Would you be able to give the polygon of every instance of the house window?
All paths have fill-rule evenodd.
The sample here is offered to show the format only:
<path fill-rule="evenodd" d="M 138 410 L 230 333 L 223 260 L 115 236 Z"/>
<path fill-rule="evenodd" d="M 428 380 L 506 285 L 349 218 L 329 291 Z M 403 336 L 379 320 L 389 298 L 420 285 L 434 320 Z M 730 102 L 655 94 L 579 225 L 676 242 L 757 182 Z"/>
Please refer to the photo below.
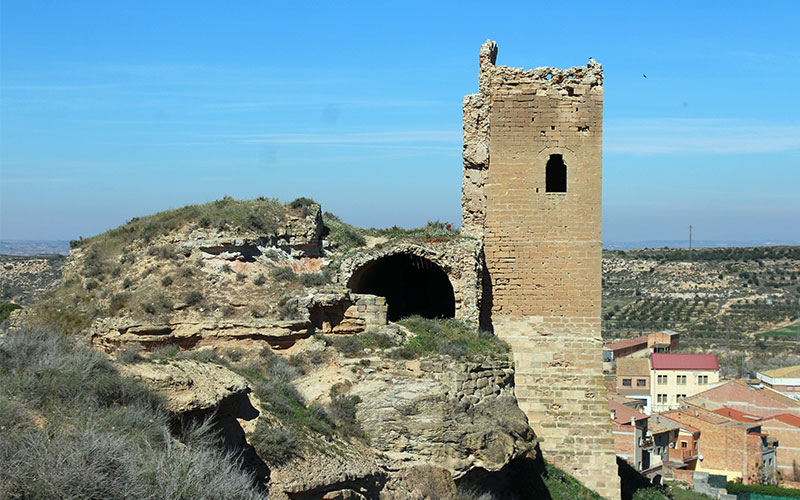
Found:
<path fill-rule="evenodd" d="M 666 404 L 667 402 L 667 394 L 657 394 L 657 403 L 662 404 Z"/>
<path fill-rule="evenodd" d="M 626 387 L 631 387 L 632 385 L 632 379 L 628 378 L 623 378 L 622 381 L 622 385 Z"/>
<path fill-rule="evenodd" d="M 681 448 L 687 448 L 688 446 L 687 442 L 682 440 L 681 443 Z"/>
<path fill-rule="evenodd" d="M 699 375 L 698 378 L 698 384 L 700 385 L 704 385 L 708 384 L 708 376 L 706 375 Z"/>
<path fill-rule="evenodd" d="M 646 384 L 646 379 L 637 379 L 637 387 L 646 387 L 647 383 Z"/>
<path fill-rule="evenodd" d="M 676 378 L 676 383 L 679 385 L 686 385 L 687 381 L 687 376 L 685 375 L 677 375 Z"/>
<path fill-rule="evenodd" d="M 676 397 L 676 402 L 679 403 L 685 399 L 686 398 L 686 394 L 677 394 Z"/>
<path fill-rule="evenodd" d="M 552 154 L 548 160 L 546 166 L 546 192 L 567 192 L 567 170 L 561 154 Z"/>
<path fill-rule="evenodd" d="M 668 382 L 668 376 L 666 375 L 658 375 L 657 378 L 657 383 L 660 384 L 667 384 Z"/>

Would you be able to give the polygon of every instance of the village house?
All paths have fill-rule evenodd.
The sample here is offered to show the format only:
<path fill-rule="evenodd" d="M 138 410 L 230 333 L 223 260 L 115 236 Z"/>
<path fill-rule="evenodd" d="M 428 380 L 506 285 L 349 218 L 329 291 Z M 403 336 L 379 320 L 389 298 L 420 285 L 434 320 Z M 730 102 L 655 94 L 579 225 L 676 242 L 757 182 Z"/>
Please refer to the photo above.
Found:
<path fill-rule="evenodd" d="M 668 411 L 664 415 L 671 419 L 698 429 L 700 433 L 696 470 L 713 474 L 725 475 L 730 480 L 739 479 L 746 484 L 758 483 L 772 478 L 776 467 L 776 455 L 777 441 L 767 437 L 759 423 L 751 422 L 741 422 L 734 419 L 694 405 L 684 404 L 680 409 Z M 677 449 L 688 450 L 695 445 L 687 439 L 685 445 L 682 441 Z"/>
<path fill-rule="evenodd" d="M 739 381 L 734 381 L 694 396 L 684 401 L 687 405 L 699 407 L 730 419 L 745 423 L 755 423 L 760 425 L 763 433 L 777 441 L 776 458 L 775 466 L 780 478 L 790 481 L 800 481 L 800 416 L 790 411 L 798 409 L 799 403 L 794 408 L 790 407 L 776 408 L 776 406 L 794 402 L 787 397 L 781 401 L 765 395 L 764 391 L 750 387 Z M 769 396 L 775 395 L 771 389 L 767 389 Z M 733 407 L 738 405 L 739 409 Z"/>
<path fill-rule="evenodd" d="M 660 412 L 678 408 L 683 400 L 708 388 L 719 382 L 719 364 L 715 354 L 695 354 L 653 353 L 650 357 L 651 379 L 651 395 L 653 412 Z"/>
<path fill-rule="evenodd" d="M 646 414 L 650 416 L 652 409 L 650 362 L 647 358 L 619 358 L 617 362 L 616 384 L 615 389 L 616 393 L 627 398 L 638 400 L 642 402 L 642 411 Z"/>
<path fill-rule="evenodd" d="M 757 377 L 762 383 L 766 387 L 796 400 L 800 401 L 800 365 L 796 365 L 757 373 Z"/>
<path fill-rule="evenodd" d="M 616 342 L 605 344 L 603 347 L 603 359 L 607 362 L 611 362 L 620 358 L 629 357 L 647 357 L 653 353 L 674 352 L 678 347 L 680 334 L 676 332 L 665 330 L 666 331 L 657 332 L 635 338 L 620 340 Z"/>
<path fill-rule="evenodd" d="M 648 416 L 618 402 L 612 399 L 608 401 L 611 418 L 615 452 L 617 456 L 627 461 L 638 471 L 643 471 L 650 468 L 650 453 L 653 444 L 651 439 L 647 437 L 648 431 Z"/>
<path fill-rule="evenodd" d="M 697 394 L 692 400 L 696 403 L 695 399 L 700 398 L 717 403 L 720 407 L 724 406 L 760 418 L 787 413 L 800 417 L 800 402 L 781 394 L 767 387 L 760 388 L 752 387 L 740 380 L 736 380 L 723 383 Z"/>

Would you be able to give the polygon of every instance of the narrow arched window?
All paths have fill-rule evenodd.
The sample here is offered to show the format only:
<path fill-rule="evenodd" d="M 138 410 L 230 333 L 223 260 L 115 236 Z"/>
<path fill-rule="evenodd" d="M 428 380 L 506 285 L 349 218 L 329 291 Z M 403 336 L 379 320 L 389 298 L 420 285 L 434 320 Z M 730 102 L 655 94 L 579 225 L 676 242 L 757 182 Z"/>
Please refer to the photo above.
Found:
<path fill-rule="evenodd" d="M 551 154 L 546 165 L 546 192 L 567 192 L 567 168 L 564 162 L 561 154 Z"/>

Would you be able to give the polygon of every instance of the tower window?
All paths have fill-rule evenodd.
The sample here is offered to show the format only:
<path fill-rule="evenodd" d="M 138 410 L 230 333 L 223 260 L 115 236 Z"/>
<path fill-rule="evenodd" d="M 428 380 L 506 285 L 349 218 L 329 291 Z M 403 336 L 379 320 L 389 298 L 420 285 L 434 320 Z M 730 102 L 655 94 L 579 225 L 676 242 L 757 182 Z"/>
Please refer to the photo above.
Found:
<path fill-rule="evenodd" d="M 546 166 L 546 192 L 567 192 L 567 170 L 561 154 L 552 154 L 548 160 Z"/>

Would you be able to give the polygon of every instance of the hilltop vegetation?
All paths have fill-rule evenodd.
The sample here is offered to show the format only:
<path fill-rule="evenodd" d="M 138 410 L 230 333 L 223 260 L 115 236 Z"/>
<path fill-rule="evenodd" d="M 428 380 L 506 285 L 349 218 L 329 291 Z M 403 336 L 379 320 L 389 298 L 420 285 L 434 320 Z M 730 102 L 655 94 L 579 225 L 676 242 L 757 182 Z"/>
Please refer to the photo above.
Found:
<path fill-rule="evenodd" d="M 681 332 L 681 346 L 688 349 L 713 349 L 720 354 L 723 361 L 723 372 L 729 375 L 742 375 L 750 369 L 764 369 L 791 364 L 798 349 L 792 330 L 797 333 L 797 319 L 800 312 L 800 247 L 758 247 L 747 248 L 695 249 L 691 253 L 684 249 L 653 249 L 604 252 L 603 271 L 603 336 L 608 339 L 629 337 L 665 329 Z"/>
<path fill-rule="evenodd" d="M 204 318 L 271 317 L 281 319 L 295 314 L 286 304 L 289 297 L 297 295 L 307 286 L 318 286 L 327 283 L 328 277 L 319 271 L 292 268 L 289 253 L 276 250 L 250 262 L 206 258 L 214 256 L 197 251 L 200 245 L 231 244 L 243 239 L 276 241 L 293 230 L 301 231 L 319 216 L 319 205 L 306 198 L 284 204 L 274 199 L 237 200 L 226 198 L 201 205 L 192 205 L 130 220 L 124 225 L 93 237 L 71 241 L 73 256 L 64 268 L 64 280 L 58 288 L 47 294 L 46 299 L 34 308 L 32 318 L 35 323 L 52 325 L 64 332 L 75 333 L 88 327 L 95 318 L 122 316 L 162 322 L 176 316 L 198 320 Z M 277 281 L 282 282 L 280 287 L 270 286 Z"/>
<path fill-rule="evenodd" d="M 132 379 L 122 377 L 102 354 L 76 345 L 62 335 L 43 329 L 22 329 L 5 332 L 0 337 L 0 452 L 0 498 L 62 499 L 67 498 L 140 499 L 250 499 L 263 498 L 250 477 L 240 470 L 236 457 L 224 451 L 207 425 L 186 428 L 175 437 L 171 434 L 169 417 L 159 396 Z"/>

